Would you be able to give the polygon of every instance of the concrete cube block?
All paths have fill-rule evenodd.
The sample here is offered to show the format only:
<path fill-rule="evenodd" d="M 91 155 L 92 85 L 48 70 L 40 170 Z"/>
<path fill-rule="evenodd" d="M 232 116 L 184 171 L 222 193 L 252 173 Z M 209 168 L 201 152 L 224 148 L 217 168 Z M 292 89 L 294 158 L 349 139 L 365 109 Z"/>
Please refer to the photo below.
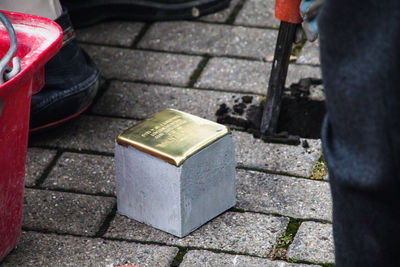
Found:
<path fill-rule="evenodd" d="M 169 109 L 160 115 L 156 115 L 124 132 L 119 138 L 116 144 L 115 155 L 116 167 L 117 203 L 119 213 L 179 237 L 183 237 L 218 215 L 235 205 L 236 199 L 235 164 L 234 146 L 231 133 L 227 130 L 221 134 L 221 130 L 224 126 L 178 111 Z M 173 156 L 179 161 L 173 161 L 164 154 L 174 154 L 177 150 L 185 157 Z M 120 137 L 127 133 L 124 138 L 137 141 L 135 142 L 120 142 Z M 137 136 L 142 137 L 145 135 L 147 139 L 138 141 Z M 201 132 L 200 136 L 194 135 L 192 131 Z M 148 147 L 161 148 L 161 151 L 156 149 L 152 150 Z M 185 149 L 180 148 L 178 144 L 184 144 Z M 158 136 L 163 140 L 158 139 L 154 143 L 154 138 Z M 220 134 L 216 138 L 215 133 Z M 145 142 L 151 140 L 150 144 Z M 169 133 L 164 135 L 159 133 Z"/>

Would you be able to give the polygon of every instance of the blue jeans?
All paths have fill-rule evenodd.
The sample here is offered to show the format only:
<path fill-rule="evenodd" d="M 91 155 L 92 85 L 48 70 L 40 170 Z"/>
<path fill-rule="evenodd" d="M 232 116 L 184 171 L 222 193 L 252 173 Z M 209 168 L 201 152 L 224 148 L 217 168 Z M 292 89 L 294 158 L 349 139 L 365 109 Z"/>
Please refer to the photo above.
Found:
<path fill-rule="evenodd" d="M 336 266 L 398 266 L 400 261 L 398 247 L 400 240 L 400 86 L 400 0 L 326 0 L 319 16 L 319 23 L 322 71 L 326 94 L 327 112 L 322 131 L 323 150 L 328 167 L 333 201 L 333 223 L 336 259 Z"/>

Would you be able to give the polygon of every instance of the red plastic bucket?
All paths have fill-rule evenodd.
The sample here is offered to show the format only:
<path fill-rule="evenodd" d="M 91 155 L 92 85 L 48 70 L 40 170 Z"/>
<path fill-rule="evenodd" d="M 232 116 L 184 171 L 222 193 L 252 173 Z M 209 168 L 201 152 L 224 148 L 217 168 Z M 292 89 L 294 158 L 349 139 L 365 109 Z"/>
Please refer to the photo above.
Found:
<path fill-rule="evenodd" d="M 40 91 L 44 84 L 44 65 L 51 57 L 55 55 L 62 45 L 62 29 L 54 22 L 45 18 L 11 12 L 3 12 L 13 25 L 17 36 L 18 46 L 16 54 L 21 60 L 21 72 L 13 78 L 0 86 L 0 261 L 14 248 L 19 239 L 21 233 L 22 211 L 25 176 L 25 170 L 29 125 L 30 102 L 32 94 Z M 4 57 L 10 46 L 10 40 L 5 27 L 0 24 L 0 58 Z"/>

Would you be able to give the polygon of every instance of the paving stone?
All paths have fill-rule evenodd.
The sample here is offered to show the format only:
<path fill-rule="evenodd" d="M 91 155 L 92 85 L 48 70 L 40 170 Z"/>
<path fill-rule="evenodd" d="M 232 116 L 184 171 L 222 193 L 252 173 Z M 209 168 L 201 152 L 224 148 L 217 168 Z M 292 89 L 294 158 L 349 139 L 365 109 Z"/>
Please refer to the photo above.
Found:
<path fill-rule="evenodd" d="M 281 261 L 273 261 L 266 259 L 254 257 L 238 255 L 234 255 L 221 253 L 215 253 L 208 251 L 194 250 L 188 252 L 184 257 L 182 263 L 178 266 L 183 267 L 193 267 L 200 266 L 198 267 L 211 266 L 225 267 L 238 266 L 257 267 L 261 266 L 272 267 L 292 267 L 311 266 L 309 265 L 289 263 Z"/>
<path fill-rule="evenodd" d="M 304 46 L 301 51 L 301 52 L 296 61 L 296 63 L 301 64 L 321 65 L 320 64 L 319 42 L 318 39 L 314 42 L 306 42 Z"/>
<path fill-rule="evenodd" d="M 332 231 L 332 225 L 313 222 L 303 222 L 300 227 L 292 243 L 289 247 L 287 257 L 298 260 L 303 260 L 312 262 L 325 263 L 334 263 L 334 245 Z"/>
<path fill-rule="evenodd" d="M 65 233 L 85 235 L 94 235 L 99 229 L 105 218 L 111 211 L 115 203 L 115 198 L 101 197 L 84 195 L 72 193 L 59 192 L 42 190 L 26 189 L 25 191 L 23 215 L 23 227 L 35 230 L 43 230 L 60 233 Z"/>
<path fill-rule="evenodd" d="M 224 58 L 212 58 L 203 71 L 199 79 L 195 84 L 195 87 L 204 88 L 210 88 L 243 92 L 249 92 L 265 94 L 267 89 L 269 73 L 269 64 L 258 61 L 252 61 Z"/>
<path fill-rule="evenodd" d="M 309 144 L 310 148 L 306 149 L 300 145 L 296 146 L 279 144 L 267 143 L 259 139 L 255 139 L 251 134 L 237 131 L 233 131 L 233 135 L 235 144 L 236 156 L 236 161 L 239 166 L 253 167 L 259 169 L 288 173 L 298 176 L 309 177 L 312 173 L 314 167 L 321 155 L 321 144 L 320 140 L 314 139 L 306 139 Z"/>
<path fill-rule="evenodd" d="M 53 159 L 56 154 L 56 150 L 51 150 L 36 148 L 28 148 L 27 156 L 26 169 L 26 173 L 25 186 L 34 186 L 36 181 L 43 173 L 46 168 L 50 163 Z"/>
<path fill-rule="evenodd" d="M 68 190 L 76 192 L 82 192 L 86 193 L 115 195 L 115 168 L 114 157 L 103 156 L 73 153 L 64 153 L 57 162 L 47 178 L 42 185 L 42 187 L 53 189 L 57 189 Z"/>
<path fill-rule="evenodd" d="M 117 21 L 113 22 L 106 22 L 97 24 L 94 26 L 81 29 L 77 30 L 76 33 L 78 41 L 85 42 L 100 44 L 115 45 L 127 47 L 131 47 L 135 39 L 144 25 L 144 23 L 128 22 L 122 22 Z"/>
<path fill-rule="evenodd" d="M 307 219 L 311 219 L 331 220 L 331 212 L 332 206 L 329 185 L 327 182 L 275 175 L 252 171 L 237 170 L 237 208 L 259 212 L 276 213 L 297 218 Z"/>
<path fill-rule="evenodd" d="M 170 266 L 179 249 L 177 248 L 164 246 L 146 245 L 125 242 L 111 241 L 100 239 L 93 239 L 69 236 L 63 236 L 52 234 L 44 234 L 32 232 L 23 232 L 22 236 L 17 248 L 8 256 L 2 264 L 2 266 L 101 266 L 113 266 L 133 264 L 137 266 Z"/>
<path fill-rule="evenodd" d="M 235 24 L 239 25 L 254 26 L 279 28 L 279 20 L 275 18 L 275 0 L 247 0 L 235 20 Z"/>
<path fill-rule="evenodd" d="M 291 84 L 299 82 L 300 79 L 305 78 L 311 78 L 322 79 L 322 75 L 320 67 L 308 66 L 292 64 L 289 66 L 286 83 L 286 87 L 290 87 Z"/>
<path fill-rule="evenodd" d="M 246 94 L 221 92 L 205 90 L 199 90 L 178 88 L 166 86 L 159 86 L 116 81 L 111 83 L 110 87 L 93 108 L 94 113 L 102 115 L 108 115 L 140 119 L 144 119 L 157 112 L 167 108 L 173 108 L 214 121 L 216 121 L 215 113 L 219 108 L 222 103 L 228 103 L 233 102 L 233 99 L 240 98 Z M 253 96 L 253 103 L 259 103 L 262 99 L 257 96 Z"/>
<path fill-rule="evenodd" d="M 309 177 L 312 173 L 313 168 L 321 155 L 321 146 L 319 140 L 306 139 L 311 147 L 305 150 L 301 145 L 295 146 L 266 143 L 259 139 L 255 139 L 252 135 L 244 132 L 233 131 L 233 133 L 236 149 L 236 161 L 240 166 L 255 167 L 261 169 L 284 172 L 306 177 Z M 31 145 L 55 147 L 79 150 L 86 150 L 102 152 L 114 153 L 114 143 L 117 136 L 124 130 L 136 124 L 138 121 L 122 119 L 108 118 L 96 116 L 83 115 L 62 129 L 41 135 L 40 138 L 31 139 Z"/>
<path fill-rule="evenodd" d="M 197 20 L 201 21 L 214 22 L 219 22 L 221 23 L 226 22 L 229 17 L 236 6 L 239 2 L 239 0 L 232 0 L 229 7 L 221 11 L 208 15 L 201 17 Z"/>
<path fill-rule="evenodd" d="M 105 236 L 119 239 L 149 241 L 157 242 L 174 245 L 223 250 L 262 256 L 267 256 L 276 243 L 277 238 L 285 231 L 288 223 L 288 218 L 271 216 L 253 213 L 245 213 L 227 212 L 212 220 L 184 238 L 180 239 L 146 225 L 140 223 L 117 214 Z"/>
<path fill-rule="evenodd" d="M 89 150 L 93 151 L 113 153 L 115 144 L 116 137 L 124 130 L 136 124 L 138 121 L 131 120 L 108 118 L 96 116 L 81 115 L 81 116 L 64 127 L 55 130 L 51 132 L 45 133 L 37 137 L 33 137 L 30 141 L 31 145 L 55 147 L 79 150 Z"/>
<path fill-rule="evenodd" d="M 112 78 L 122 80 L 140 80 L 150 82 L 155 82 L 179 85 L 187 85 L 193 72 L 197 67 L 202 57 L 172 54 L 157 52 L 151 52 L 109 47 L 88 45 L 82 45 L 93 59 L 99 68 L 105 78 Z"/>
<path fill-rule="evenodd" d="M 278 31 L 274 30 L 249 28 L 238 26 L 223 25 L 193 22 L 164 22 L 154 24 L 146 33 L 142 40 L 137 45 L 142 48 L 148 48 L 166 51 L 216 55 L 221 56 L 237 56 L 263 59 L 266 55 L 274 54 L 276 40 Z"/>
<path fill-rule="evenodd" d="M 199 79 L 195 84 L 195 87 L 202 88 L 210 88 L 243 92 L 251 92 L 265 95 L 267 90 L 271 67 L 270 63 L 237 59 L 223 58 L 212 58 L 203 71 Z M 302 78 L 312 77 L 317 78 L 321 78 L 321 72 L 319 67 L 305 66 L 290 64 L 286 83 L 286 87 L 289 87 L 292 83 L 296 83 Z"/>

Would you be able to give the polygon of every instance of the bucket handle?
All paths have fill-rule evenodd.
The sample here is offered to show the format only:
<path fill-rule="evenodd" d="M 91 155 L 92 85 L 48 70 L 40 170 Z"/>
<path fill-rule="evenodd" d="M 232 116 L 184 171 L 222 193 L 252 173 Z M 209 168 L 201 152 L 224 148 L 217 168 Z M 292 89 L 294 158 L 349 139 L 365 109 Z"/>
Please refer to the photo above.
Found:
<path fill-rule="evenodd" d="M 1 59 L 0 64 L 0 85 L 7 81 L 11 79 L 18 74 L 21 70 L 21 65 L 19 57 L 13 57 L 16 53 L 17 49 L 17 39 L 14 28 L 10 22 L 4 14 L 0 10 L 0 20 L 4 25 L 9 35 L 10 41 L 10 47 L 8 51 L 5 56 Z M 12 59 L 13 65 L 13 70 L 8 64 Z"/>

